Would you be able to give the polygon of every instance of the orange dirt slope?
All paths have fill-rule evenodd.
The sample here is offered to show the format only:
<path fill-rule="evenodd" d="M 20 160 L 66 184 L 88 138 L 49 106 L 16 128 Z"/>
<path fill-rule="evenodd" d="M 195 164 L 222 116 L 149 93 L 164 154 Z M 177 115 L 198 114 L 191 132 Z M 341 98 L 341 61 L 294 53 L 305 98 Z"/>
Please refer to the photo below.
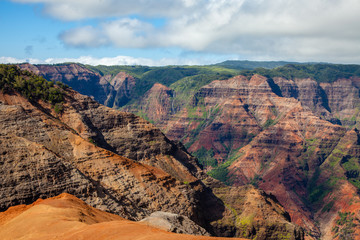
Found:
<path fill-rule="evenodd" d="M 44 239 L 84 239 L 91 240 L 110 239 L 114 240 L 118 239 L 125 240 L 155 239 L 160 240 L 190 240 L 231 239 L 229 238 L 219 238 L 171 233 L 136 222 L 126 220 L 116 215 L 104 212 L 88 206 L 84 202 L 69 194 L 64 193 L 56 197 L 43 200 L 39 200 L 30 205 L 21 205 L 9 208 L 7 211 L 0 213 L 0 235 L 3 240 L 18 239 L 35 239 L 39 240 Z"/>

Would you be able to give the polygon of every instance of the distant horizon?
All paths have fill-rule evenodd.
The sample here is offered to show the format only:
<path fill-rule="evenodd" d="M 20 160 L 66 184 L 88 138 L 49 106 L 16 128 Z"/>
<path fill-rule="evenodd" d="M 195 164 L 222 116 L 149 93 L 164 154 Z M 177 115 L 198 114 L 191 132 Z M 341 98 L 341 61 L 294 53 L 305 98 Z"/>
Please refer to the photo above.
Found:
<path fill-rule="evenodd" d="M 282 60 L 258 60 L 236 59 L 229 59 L 218 62 L 214 62 L 203 64 L 165 64 L 151 65 L 135 63 L 133 64 L 121 64 L 123 63 L 115 64 L 111 64 L 105 60 L 105 61 L 101 59 L 97 60 L 92 58 L 90 59 L 81 59 L 77 61 L 74 59 L 67 59 L 71 61 L 64 61 L 61 59 L 57 60 L 52 58 L 48 60 L 43 61 L 36 59 L 32 59 L 33 61 L 26 60 L 20 59 L 8 58 L 10 59 L 7 63 L 5 58 L 0 57 L 0 64 L 23 64 L 42 65 L 46 65 L 69 64 L 80 64 L 94 66 L 101 66 L 99 65 L 108 66 L 141 66 L 156 67 L 179 66 L 203 66 L 216 65 L 227 62 L 238 62 L 261 63 L 274 63 L 297 64 L 329 64 L 352 65 L 360 65 L 356 63 L 344 63 L 322 62 L 311 61 L 307 62 L 290 61 Z M 103 58 L 106 59 L 108 58 Z"/>

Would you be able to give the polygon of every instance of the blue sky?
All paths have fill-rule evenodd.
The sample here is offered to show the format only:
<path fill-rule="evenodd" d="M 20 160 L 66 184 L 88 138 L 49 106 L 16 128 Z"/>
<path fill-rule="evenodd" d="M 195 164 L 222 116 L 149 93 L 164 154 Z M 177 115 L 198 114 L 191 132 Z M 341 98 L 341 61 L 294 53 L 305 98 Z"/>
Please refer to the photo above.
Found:
<path fill-rule="evenodd" d="M 1 31 L 0 62 L 11 62 L 54 63 L 72 61 L 95 65 L 100 64 L 112 65 L 119 64 L 165 65 L 182 64 L 206 64 L 219 62 L 229 59 L 252 60 L 273 60 L 348 63 L 360 63 L 360 33 L 358 25 L 360 21 L 360 1 L 355 0 L 147 0 L 1 0 L 0 4 L 0 27 Z"/>

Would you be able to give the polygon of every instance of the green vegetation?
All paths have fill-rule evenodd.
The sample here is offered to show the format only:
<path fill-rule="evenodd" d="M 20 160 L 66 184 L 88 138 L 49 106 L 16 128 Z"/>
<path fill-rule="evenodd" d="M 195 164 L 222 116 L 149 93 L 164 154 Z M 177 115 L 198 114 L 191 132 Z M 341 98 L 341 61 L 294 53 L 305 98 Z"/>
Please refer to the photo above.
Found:
<path fill-rule="evenodd" d="M 13 65 L 0 65 L 0 89 L 5 92 L 17 91 L 22 95 L 31 101 L 42 100 L 50 103 L 54 106 L 56 114 L 62 111 L 62 103 L 64 99 L 63 89 L 67 88 L 67 85 L 57 83 L 56 86 L 52 81 L 48 81 L 41 77 L 33 74 L 27 71 L 21 71 L 17 66 Z"/>
<path fill-rule="evenodd" d="M 174 98 L 175 107 L 180 108 L 186 105 L 191 104 L 192 100 L 190 96 L 194 96 L 197 91 L 202 87 L 210 83 L 215 80 L 222 80 L 227 79 L 233 77 L 237 73 L 232 71 L 228 72 L 226 71 L 212 72 L 213 69 L 210 70 L 202 69 L 201 73 L 193 76 L 189 76 L 181 79 L 177 81 L 170 85 L 170 88 L 174 90 L 176 94 Z"/>
<path fill-rule="evenodd" d="M 239 229 L 240 235 L 242 237 L 248 238 L 249 237 L 252 235 L 251 231 L 254 226 L 254 221 L 255 213 L 252 214 L 247 216 L 246 216 L 242 218 L 238 218 L 236 219 L 237 225 Z"/>
<path fill-rule="evenodd" d="M 307 186 L 308 195 L 307 199 L 308 203 L 316 209 L 322 205 L 324 197 L 330 193 L 333 190 L 337 183 L 338 179 L 336 176 L 332 176 L 328 179 L 322 182 L 318 182 L 320 174 L 321 176 L 321 171 L 319 167 L 317 167 L 315 171 L 312 175 Z"/>
<path fill-rule="evenodd" d="M 56 103 L 54 106 L 54 109 L 55 113 L 59 114 L 60 113 L 63 111 L 63 106 L 61 102 L 60 103 Z"/>
<path fill-rule="evenodd" d="M 354 236 L 355 229 L 359 227 L 359 219 L 356 218 L 354 213 L 348 212 L 338 212 L 339 219 L 336 222 L 336 226 L 332 227 L 332 232 L 335 233 L 335 239 L 337 236 L 339 240 L 351 240 L 355 239 Z"/>
<path fill-rule="evenodd" d="M 338 179 L 335 174 L 329 178 L 325 180 L 319 180 L 322 170 L 321 165 L 329 155 L 334 147 L 330 145 L 326 150 L 324 147 L 317 149 L 317 147 L 321 145 L 325 146 L 329 145 L 326 141 L 321 141 L 318 139 L 307 139 L 304 147 L 305 151 L 302 155 L 301 162 L 305 175 L 308 179 L 307 188 L 308 195 L 306 200 L 309 204 L 315 208 L 322 206 L 324 197 L 333 190 L 337 183 Z M 309 171 L 309 165 L 315 165 L 316 166 L 314 172 Z M 322 210 L 327 211 L 328 209 L 324 209 Z M 328 205 L 329 208 L 332 206 Z"/>
<path fill-rule="evenodd" d="M 148 118 L 147 115 L 142 111 L 140 110 L 136 112 L 136 115 L 140 117 L 153 124 L 154 124 L 154 121 Z"/>
<path fill-rule="evenodd" d="M 191 97 L 198 89 L 214 80 L 218 79 L 220 80 L 229 78 L 238 74 L 240 72 L 233 69 L 229 69 L 219 66 L 169 66 L 159 67 L 137 66 L 105 66 L 101 65 L 97 66 L 81 65 L 91 70 L 98 73 L 103 76 L 108 75 L 114 76 L 121 71 L 123 71 L 137 78 L 132 100 L 128 102 L 126 106 L 131 106 L 135 110 L 139 104 L 137 100 L 156 83 L 160 83 L 173 89 L 176 93 L 173 100 L 174 108 L 177 109 L 189 103 Z"/>
<path fill-rule="evenodd" d="M 207 150 L 203 147 L 202 146 L 199 150 L 193 153 L 192 153 L 198 160 L 201 165 L 205 167 L 208 166 L 216 167 L 217 166 L 217 162 L 216 159 L 213 158 L 215 154 L 213 149 Z"/>
<path fill-rule="evenodd" d="M 250 181 L 250 184 L 254 186 L 254 187 L 258 187 L 258 182 L 263 180 L 260 176 L 256 174 Z"/>
<path fill-rule="evenodd" d="M 311 78 L 319 82 L 333 82 L 340 78 L 349 78 L 353 76 L 360 76 L 360 65 L 352 65 L 330 64 L 287 64 L 287 65 L 275 68 L 274 69 L 258 68 L 254 70 L 246 70 L 241 72 L 241 74 L 250 76 L 254 74 L 259 74 L 268 77 L 268 78 L 281 77 L 288 79 L 301 78 Z"/>
<path fill-rule="evenodd" d="M 335 202 L 334 200 L 325 205 L 321 211 L 322 213 L 329 212 L 332 208 Z"/>
<path fill-rule="evenodd" d="M 267 119 L 263 126 L 264 130 L 265 129 L 275 124 L 275 121 L 274 120 L 269 118 L 270 119 Z"/>
<path fill-rule="evenodd" d="M 286 65 L 286 64 L 290 64 L 290 62 L 278 61 L 250 61 L 244 60 L 246 61 L 233 60 L 229 60 L 221 63 L 216 64 L 216 66 L 220 66 L 228 68 L 233 69 L 241 70 L 246 69 L 265 68 L 270 69 Z"/>
<path fill-rule="evenodd" d="M 360 189 L 360 164 L 358 158 L 352 157 L 349 155 L 345 155 L 347 156 L 343 156 L 340 163 L 342 167 L 345 171 L 345 175 L 348 181 L 353 184 L 353 185 L 359 189 Z"/>
<path fill-rule="evenodd" d="M 224 163 L 208 172 L 209 175 L 214 178 L 224 183 L 229 184 L 230 184 L 228 177 L 229 172 L 228 167 L 231 165 L 224 162 L 226 163 Z"/>
<path fill-rule="evenodd" d="M 210 176 L 228 185 L 231 185 L 232 183 L 232 182 L 228 175 L 229 173 L 228 167 L 237 159 L 241 157 L 243 153 L 238 153 L 238 149 L 236 149 L 230 154 L 229 155 L 228 160 L 214 168 L 210 171 L 208 173 Z"/>
<path fill-rule="evenodd" d="M 194 107 L 188 106 L 188 117 L 191 118 L 190 124 L 193 121 L 198 122 L 198 124 L 196 128 L 190 132 L 190 139 L 192 140 L 185 144 L 185 147 L 188 148 L 196 141 L 197 141 L 199 134 L 204 128 L 213 122 L 215 118 L 218 114 L 220 110 L 219 107 L 211 108 L 208 113 L 208 111 L 206 111 L 205 107 L 203 104 L 199 103 L 197 107 Z M 198 108 L 202 109 L 201 111 L 203 116 L 199 116 L 194 113 L 198 110 Z M 187 134 L 184 138 L 185 138 L 189 137 L 188 136 Z"/>
<path fill-rule="evenodd" d="M 110 75 L 114 76 L 118 74 L 121 71 L 123 71 L 135 77 L 140 78 L 145 73 L 151 70 L 153 68 L 146 66 L 110 66 L 100 65 L 96 66 L 88 65 L 81 65 L 84 67 L 88 68 L 88 69 L 98 73 L 103 76 L 106 75 Z"/>
<path fill-rule="evenodd" d="M 317 165 L 313 171 L 309 170 L 309 167 L 303 168 L 305 170 L 305 175 L 308 180 L 307 185 L 307 198 L 305 201 L 307 205 L 312 206 L 313 209 L 319 209 L 323 213 L 331 211 L 334 204 L 335 199 L 324 202 L 324 198 L 335 189 L 339 187 L 339 183 L 344 180 L 347 180 L 359 189 L 360 189 L 360 164 L 357 157 L 349 154 L 349 150 L 354 151 L 354 148 L 349 149 L 349 145 L 351 145 L 355 139 L 344 138 L 340 140 L 331 142 L 318 139 L 307 139 L 304 147 L 306 150 L 302 155 L 301 159 L 308 167 L 308 163 L 311 166 Z"/>

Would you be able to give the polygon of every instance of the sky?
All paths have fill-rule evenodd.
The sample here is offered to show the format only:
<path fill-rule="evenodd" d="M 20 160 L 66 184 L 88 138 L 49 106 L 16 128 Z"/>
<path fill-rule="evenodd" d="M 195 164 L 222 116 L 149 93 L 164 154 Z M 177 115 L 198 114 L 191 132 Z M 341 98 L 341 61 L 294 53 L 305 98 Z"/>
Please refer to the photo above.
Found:
<path fill-rule="evenodd" d="M 348 63 L 360 64 L 360 0 L 354 0 L 0 0 L 0 63 L 30 62 L 35 64 L 44 63 L 77 62 L 94 65 L 148 65 L 152 66 L 171 65 L 195 65 L 211 64 L 229 60 L 286 61 Z"/>

